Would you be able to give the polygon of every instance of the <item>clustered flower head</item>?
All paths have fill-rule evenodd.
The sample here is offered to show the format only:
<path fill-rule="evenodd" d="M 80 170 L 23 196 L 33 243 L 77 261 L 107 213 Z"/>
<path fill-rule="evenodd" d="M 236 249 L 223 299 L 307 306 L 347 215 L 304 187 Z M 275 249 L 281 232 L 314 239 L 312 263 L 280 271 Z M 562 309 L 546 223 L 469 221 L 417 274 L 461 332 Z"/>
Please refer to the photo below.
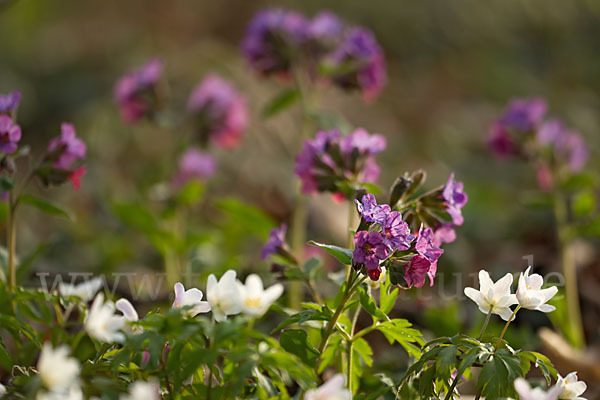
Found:
<path fill-rule="evenodd" d="M 509 102 L 506 110 L 490 127 L 488 144 L 493 152 L 500 157 L 516 156 L 535 160 L 537 166 L 538 184 L 543 190 L 548 190 L 552 187 L 557 174 L 561 171 L 578 172 L 582 169 L 588 157 L 588 149 L 581 135 L 577 132 L 566 127 L 563 122 L 555 118 L 546 119 L 547 105 L 544 99 L 537 98 L 529 99 L 515 99 Z"/>
<path fill-rule="evenodd" d="M 76 136 L 75 130 L 72 124 L 64 123 L 61 126 L 61 136 L 51 140 L 48 147 L 42 163 L 36 171 L 37 175 L 46 186 L 53 185 L 58 185 L 70 180 L 75 189 L 79 189 L 81 177 L 85 174 L 86 170 L 84 163 L 86 152 L 86 146 L 84 142 Z"/>
<path fill-rule="evenodd" d="M 237 90 L 229 83 L 218 76 L 213 74 L 208 76 L 194 89 L 189 98 L 187 108 L 194 120 L 196 130 L 200 138 L 201 143 L 205 144 L 210 140 L 221 148 L 230 149 L 236 146 L 240 142 L 243 133 L 248 123 L 248 114 L 246 102 Z"/>
<path fill-rule="evenodd" d="M 194 180 L 201 181 L 210 178 L 215 172 L 217 166 L 215 158 L 210 154 L 199 149 L 195 148 L 190 148 L 181 155 L 178 165 L 178 170 L 173 180 L 173 185 L 178 188 L 183 186 L 187 183 Z"/>
<path fill-rule="evenodd" d="M 282 9 L 267 9 L 257 13 L 249 24 L 242 45 L 243 54 L 253 68 L 263 75 L 277 74 L 287 76 L 295 69 L 304 67 L 311 78 L 330 82 L 344 89 L 361 91 L 366 99 L 372 99 L 381 91 L 386 81 L 386 70 L 383 52 L 371 31 L 363 27 L 349 26 L 332 12 L 321 12 L 311 20 L 298 12 Z"/>
<path fill-rule="evenodd" d="M 434 233 L 432 229 L 422 225 L 416 235 L 412 235 L 408 225 L 402 218 L 402 214 L 397 211 L 392 211 L 389 205 L 378 205 L 375 198 L 372 194 L 367 194 L 362 197 L 362 201 L 355 200 L 362 219 L 360 226 L 354 237 L 353 266 L 358 269 L 365 268 L 367 274 L 374 282 L 379 279 L 383 268 L 395 270 L 402 269 L 404 279 L 409 286 L 422 287 L 428 276 L 432 286 L 437 269 L 437 261 L 444 251 L 434 244 Z"/>
<path fill-rule="evenodd" d="M 20 103 L 21 97 L 21 92 L 17 91 L 12 91 L 11 93 L 5 94 L 0 94 L 0 115 L 5 115 L 10 117 L 14 119 L 17 110 Z"/>
<path fill-rule="evenodd" d="M 123 121 L 127 123 L 134 123 L 145 117 L 150 115 L 154 112 L 157 105 L 156 88 L 161 76 L 163 68 L 162 62 L 156 58 L 148 61 L 140 67 L 129 72 L 118 80 L 114 88 L 114 97 L 120 111 Z"/>
<path fill-rule="evenodd" d="M 353 196 L 357 188 L 363 183 L 371 183 L 376 181 L 380 173 L 380 167 L 376 164 L 374 156 L 386 148 L 386 138 L 378 134 L 370 134 L 363 129 L 357 129 L 349 135 L 343 136 L 339 130 L 334 129 L 329 131 L 318 131 L 314 139 L 309 139 L 304 142 L 302 150 L 296 158 L 295 174 L 300 177 L 302 185 L 302 192 L 306 194 L 321 192 L 341 193 L 347 197 Z"/>
<path fill-rule="evenodd" d="M 15 153 L 18 147 L 18 143 L 21 138 L 21 129 L 9 116 L 5 115 L 0 115 L 0 153 L 7 154 L 11 154 Z"/>

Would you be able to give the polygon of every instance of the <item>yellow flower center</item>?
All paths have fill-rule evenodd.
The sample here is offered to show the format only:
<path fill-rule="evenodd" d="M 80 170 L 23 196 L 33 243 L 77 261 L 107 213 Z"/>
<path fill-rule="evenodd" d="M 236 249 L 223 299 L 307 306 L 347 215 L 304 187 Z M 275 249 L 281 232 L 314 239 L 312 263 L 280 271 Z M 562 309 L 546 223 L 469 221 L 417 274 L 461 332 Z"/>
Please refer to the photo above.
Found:
<path fill-rule="evenodd" d="M 249 308 L 259 308 L 261 304 L 261 302 L 259 298 L 246 298 L 244 301 L 245 306 Z"/>

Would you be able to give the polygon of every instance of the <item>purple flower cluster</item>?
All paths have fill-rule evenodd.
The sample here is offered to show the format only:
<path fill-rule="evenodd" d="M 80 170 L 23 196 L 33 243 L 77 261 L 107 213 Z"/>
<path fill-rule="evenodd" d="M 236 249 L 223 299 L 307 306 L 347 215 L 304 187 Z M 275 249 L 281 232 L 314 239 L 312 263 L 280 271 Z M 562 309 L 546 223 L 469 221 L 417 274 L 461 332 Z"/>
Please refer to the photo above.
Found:
<path fill-rule="evenodd" d="M 464 186 L 463 182 L 457 182 L 454 178 L 454 173 L 451 174 L 446 184 L 442 190 L 442 196 L 446 203 L 446 210 L 452 218 L 452 223 L 458 226 L 462 225 L 464 221 L 461 210 L 466 204 L 468 200 L 468 196 L 463 190 Z"/>
<path fill-rule="evenodd" d="M 554 174 L 557 170 L 564 169 L 570 172 L 580 172 L 588 158 L 588 149 L 581 135 L 577 132 L 566 128 L 560 120 L 554 118 L 546 119 L 547 106 L 545 100 L 538 98 L 532 99 L 515 99 L 510 102 L 505 112 L 491 125 L 489 143 L 490 147 L 495 154 L 502 157 L 517 155 L 535 159 L 537 167 L 538 183 L 542 189 L 551 189 L 554 179 Z"/>
<path fill-rule="evenodd" d="M 354 237 L 355 248 L 353 254 L 353 261 L 355 265 L 364 265 L 368 276 L 373 280 L 378 280 L 381 272 L 380 263 L 392 255 L 404 260 L 404 278 L 409 287 L 414 286 L 419 287 L 423 285 L 427 276 L 432 286 L 437 269 L 437 261 L 443 252 L 435 240 L 435 234 L 432 229 L 421 226 L 417 236 L 411 234 L 408 224 L 403 220 L 400 211 L 390 211 L 389 205 L 384 204 L 378 205 L 372 194 L 367 194 L 362 197 L 362 202 L 356 201 L 358 209 L 365 223 L 370 223 L 367 230 L 359 230 Z M 375 225 L 377 230 L 372 229 Z"/>
<path fill-rule="evenodd" d="M 331 72 L 332 80 L 342 88 L 351 89 L 358 89 L 362 91 L 365 99 L 370 100 L 376 97 L 383 88 L 386 82 L 386 71 L 384 54 L 371 31 L 364 28 L 352 28 L 348 32 L 342 42 L 337 48 L 326 60 L 326 69 Z"/>
<path fill-rule="evenodd" d="M 356 89 L 362 91 L 366 99 L 372 99 L 381 91 L 386 81 L 386 70 L 383 52 L 371 31 L 362 27 L 349 27 L 337 16 L 330 12 L 320 12 L 312 20 L 295 11 L 280 9 L 267 9 L 257 13 L 248 26 L 242 46 L 243 54 L 253 68 L 263 75 L 276 74 L 286 76 L 296 67 L 308 68 L 310 77 L 328 80 L 345 89 Z"/>
<path fill-rule="evenodd" d="M 114 88 L 114 97 L 119 107 L 122 119 L 127 123 L 135 123 L 152 112 L 156 102 L 155 95 L 155 88 L 161 76 L 163 68 L 162 62 L 156 58 L 148 61 L 140 67 L 129 72 L 121 78 L 116 84 Z"/>
<path fill-rule="evenodd" d="M 12 154 L 16 151 L 18 147 L 18 143 L 21 138 L 21 128 L 16 124 L 13 121 L 9 116 L 4 115 L 0 115 L 0 153 L 8 154 Z"/>
<path fill-rule="evenodd" d="M 0 94 L 0 115 L 5 115 L 9 116 L 13 119 L 21 99 L 21 93 L 18 91 L 14 91 L 6 95 Z"/>
<path fill-rule="evenodd" d="M 77 138 L 75 130 L 72 124 L 66 123 L 61 124 L 61 136 L 55 138 L 50 141 L 42 164 L 36 172 L 44 184 L 49 185 L 56 185 L 61 184 L 67 181 L 71 181 L 75 189 L 79 189 L 81 177 L 85 174 L 86 170 L 84 163 L 86 152 L 86 145 L 81 139 Z"/>
<path fill-rule="evenodd" d="M 301 13 L 283 9 L 268 9 L 257 12 L 247 27 L 245 37 L 242 44 L 242 50 L 245 57 L 251 66 L 260 73 L 264 75 L 289 73 L 294 60 L 298 55 L 299 48 L 306 38 L 309 22 Z"/>
<path fill-rule="evenodd" d="M 201 141 L 205 143 L 210 140 L 220 147 L 226 149 L 230 149 L 237 146 L 248 123 L 248 113 L 245 101 L 232 85 L 216 75 L 208 75 L 193 91 L 188 100 L 188 112 L 194 116 L 196 127 L 200 135 Z"/>
<path fill-rule="evenodd" d="M 358 129 L 349 135 L 343 137 L 338 129 L 327 131 L 318 131 L 314 139 L 305 140 L 302 150 L 296 158 L 295 172 L 300 178 L 302 182 L 302 192 L 306 194 L 318 192 L 326 192 L 338 193 L 342 192 L 347 196 L 352 195 L 344 189 L 360 183 L 372 183 L 379 177 L 380 169 L 375 160 L 374 155 L 384 150 L 386 146 L 385 138 L 378 134 L 370 134 L 363 129 Z"/>
<path fill-rule="evenodd" d="M 174 186 L 178 188 L 193 180 L 204 180 L 210 178 L 214 173 L 216 169 L 216 162 L 213 156 L 198 149 L 195 148 L 191 148 L 184 152 L 179 161 L 179 169 L 173 181 Z"/>

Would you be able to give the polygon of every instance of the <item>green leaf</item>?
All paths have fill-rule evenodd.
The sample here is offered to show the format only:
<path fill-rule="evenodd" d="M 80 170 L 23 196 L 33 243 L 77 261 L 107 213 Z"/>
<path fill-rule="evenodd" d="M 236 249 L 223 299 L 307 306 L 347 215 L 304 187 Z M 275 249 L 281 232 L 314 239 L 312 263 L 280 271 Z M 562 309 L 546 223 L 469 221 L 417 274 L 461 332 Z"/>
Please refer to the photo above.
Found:
<path fill-rule="evenodd" d="M 373 362 L 373 357 L 372 359 L 373 352 L 370 346 L 367 341 L 362 338 L 359 338 L 353 341 L 353 349 L 360 357 L 367 366 L 371 367 Z"/>
<path fill-rule="evenodd" d="M 399 288 L 394 288 L 392 291 L 391 288 L 390 278 L 388 274 L 386 274 L 386 279 L 384 283 L 380 287 L 380 310 L 385 314 L 389 314 L 393 308 L 396 302 L 399 292 Z"/>
<path fill-rule="evenodd" d="M 318 373 L 322 373 L 328 366 L 333 365 L 337 361 L 341 359 L 341 352 L 343 348 L 341 344 L 343 337 L 339 334 L 333 334 L 330 338 L 328 342 L 328 346 L 324 350 L 321 356 L 321 361 L 318 368 Z"/>
<path fill-rule="evenodd" d="M 295 324 L 302 324 L 308 321 L 326 321 L 330 320 L 334 313 L 326 306 L 322 306 L 319 310 L 315 309 L 311 309 L 302 311 L 291 316 L 287 319 L 280 323 L 272 332 L 276 332 L 290 325 Z"/>
<path fill-rule="evenodd" d="M 555 380 L 557 376 L 557 371 L 550 360 L 544 355 L 540 353 L 534 352 L 520 352 L 516 354 L 521 360 L 521 364 L 525 362 L 529 363 L 529 364 L 533 363 L 536 367 L 540 369 L 546 380 L 549 385 L 554 377 Z M 521 365 L 521 369 L 522 367 L 525 373 L 528 370 Z"/>
<path fill-rule="evenodd" d="M 376 329 L 383 333 L 391 345 L 392 344 L 397 341 L 408 353 L 416 358 L 421 357 L 421 351 L 415 344 L 423 345 L 422 334 L 417 330 L 409 327 L 413 326 L 405 319 L 392 319 L 394 320 L 384 322 L 377 325 Z"/>
<path fill-rule="evenodd" d="M 359 286 L 357 291 L 358 291 L 361 306 L 373 317 L 374 321 L 385 320 L 389 320 L 388 316 L 377 307 L 375 301 L 363 287 Z"/>
<path fill-rule="evenodd" d="M 311 245 L 319 247 L 323 249 L 338 259 L 342 263 L 345 265 L 351 265 L 353 251 L 349 249 L 344 248 L 333 245 L 329 245 L 316 242 L 312 241 L 307 242 Z"/>
<path fill-rule="evenodd" d="M 307 333 L 303 330 L 298 330 L 290 329 L 282 332 L 280 338 L 280 344 L 285 350 L 297 356 L 306 364 L 314 368 L 316 362 L 319 357 L 319 352 L 313 347 L 308 338 Z"/>
<path fill-rule="evenodd" d="M 456 361 L 456 357 L 459 349 L 455 346 L 446 346 L 439 354 L 436 363 L 436 369 L 437 377 L 445 381 L 449 380 L 451 375 L 455 368 Z"/>
<path fill-rule="evenodd" d="M 576 215 L 581 217 L 592 214 L 596 208 L 596 196 L 593 190 L 585 190 L 580 192 L 574 197 L 573 202 L 573 210 Z"/>
<path fill-rule="evenodd" d="M 204 186 L 200 181 L 196 180 L 192 180 L 184 185 L 180 190 L 177 195 L 177 200 L 181 203 L 187 205 L 193 205 L 197 203 L 203 195 L 204 191 Z"/>
<path fill-rule="evenodd" d="M 297 102 L 301 98 L 301 94 L 299 90 L 295 88 L 289 88 L 291 89 L 286 89 L 278 94 L 271 100 L 267 104 L 264 108 L 261 115 L 265 118 L 269 118 L 274 116 L 292 105 Z"/>
<path fill-rule="evenodd" d="M 505 365 L 498 356 L 492 356 L 492 358 L 485 363 L 477 382 L 477 388 L 482 390 L 482 395 L 487 399 L 496 399 L 512 395 L 510 388 L 511 388 L 513 381 L 509 380 L 509 374 Z"/>
<path fill-rule="evenodd" d="M 62 216 L 67 218 L 72 219 L 69 213 L 61 208 L 57 206 L 39 198 L 28 194 L 24 194 L 18 197 L 18 201 L 21 203 L 30 205 L 34 207 L 47 214 L 54 215 Z"/>

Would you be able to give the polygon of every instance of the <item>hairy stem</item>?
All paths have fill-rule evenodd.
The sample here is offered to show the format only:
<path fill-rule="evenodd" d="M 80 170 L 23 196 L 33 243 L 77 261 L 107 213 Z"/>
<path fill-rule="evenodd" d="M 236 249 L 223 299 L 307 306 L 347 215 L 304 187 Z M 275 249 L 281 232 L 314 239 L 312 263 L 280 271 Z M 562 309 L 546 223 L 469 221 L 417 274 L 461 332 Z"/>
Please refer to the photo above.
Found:
<path fill-rule="evenodd" d="M 15 221 L 16 217 L 16 208 L 15 195 L 13 190 L 9 190 L 9 194 L 7 224 L 7 239 L 8 259 L 9 281 L 9 291 L 14 292 L 16 285 L 16 267 L 15 262 L 16 240 L 16 225 Z"/>

